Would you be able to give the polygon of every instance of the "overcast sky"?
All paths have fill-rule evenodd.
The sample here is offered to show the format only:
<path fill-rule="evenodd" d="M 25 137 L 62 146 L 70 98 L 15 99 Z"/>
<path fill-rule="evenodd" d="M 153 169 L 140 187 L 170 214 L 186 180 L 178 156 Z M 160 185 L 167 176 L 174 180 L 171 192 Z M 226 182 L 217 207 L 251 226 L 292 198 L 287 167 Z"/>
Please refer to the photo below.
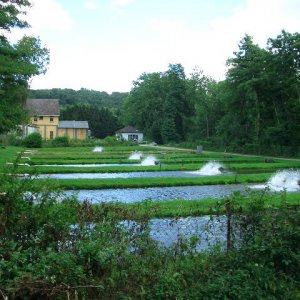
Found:
<path fill-rule="evenodd" d="M 26 17 L 32 26 L 30 33 L 40 37 L 44 45 L 50 49 L 50 65 L 46 74 L 34 78 L 31 83 L 32 89 L 49 88 L 70 88 L 74 89 L 87 88 L 110 93 L 116 91 L 123 92 L 130 91 L 132 84 L 143 72 L 153 72 L 166 71 L 169 64 L 181 63 L 188 76 L 196 66 L 203 70 L 205 74 L 219 80 L 223 79 L 226 71 L 225 62 L 238 48 L 238 43 L 246 33 L 253 37 L 254 42 L 265 48 L 268 37 L 275 37 L 283 30 L 293 33 L 300 30 L 300 0 L 131 0 L 33 0 L 33 6 Z"/>

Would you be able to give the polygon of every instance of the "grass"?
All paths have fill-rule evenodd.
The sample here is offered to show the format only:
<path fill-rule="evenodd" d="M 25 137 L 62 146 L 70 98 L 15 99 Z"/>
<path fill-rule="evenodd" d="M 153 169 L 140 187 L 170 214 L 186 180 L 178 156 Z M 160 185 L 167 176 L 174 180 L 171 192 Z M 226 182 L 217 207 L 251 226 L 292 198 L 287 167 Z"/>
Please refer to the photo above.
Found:
<path fill-rule="evenodd" d="M 122 166 L 113 166 L 95 167 L 91 166 L 87 167 L 49 166 L 33 166 L 26 168 L 19 169 L 20 171 L 28 173 L 36 173 L 36 172 L 45 174 L 62 173 L 104 173 L 127 172 L 136 172 L 159 171 L 195 171 L 200 169 L 205 163 L 194 164 L 165 164 L 153 166 L 126 166 L 125 164 Z M 250 173 L 273 172 L 277 170 L 284 169 L 300 168 L 300 162 L 286 161 L 287 162 L 271 163 L 246 163 L 224 164 L 225 168 L 234 172 L 239 173 Z M 136 163 L 136 161 L 130 161 L 130 163 Z"/>
<path fill-rule="evenodd" d="M 76 190 L 83 189 L 100 189 L 123 188 L 132 188 L 155 187 L 182 186 L 210 185 L 225 184 L 241 184 L 265 182 L 272 175 L 268 173 L 264 173 L 262 174 L 243 174 L 239 175 L 235 174 L 228 175 L 204 177 L 182 178 L 139 178 L 105 179 L 59 179 L 61 180 L 53 179 L 39 179 L 43 182 L 44 181 L 47 185 L 47 181 L 52 182 L 56 182 L 61 189 L 72 189 Z"/>
<path fill-rule="evenodd" d="M 20 152 L 24 150 L 26 148 L 20 147 L 6 146 L 8 147 L 0 147 L 0 170 L 2 170 L 5 168 L 6 164 L 6 162 L 13 162 L 15 161 L 17 156 L 18 156 L 18 152 Z"/>
<path fill-rule="evenodd" d="M 125 203 L 111 203 L 99 204 L 104 205 L 113 211 L 120 214 L 120 219 L 127 215 L 134 216 L 137 218 L 146 215 L 150 218 L 173 218 L 193 216 L 200 216 L 216 214 L 216 208 L 219 206 L 218 213 L 225 213 L 223 205 L 224 199 L 203 199 L 199 200 L 190 200 L 158 201 L 146 201 L 139 203 L 123 204 Z M 286 199 L 288 205 L 299 206 L 300 204 L 300 193 L 294 193 L 286 194 L 281 193 L 275 194 L 264 204 L 267 209 L 270 205 L 278 207 L 282 204 L 283 199 Z M 247 202 L 250 198 L 244 195 L 238 203 L 238 206 L 245 207 Z"/>

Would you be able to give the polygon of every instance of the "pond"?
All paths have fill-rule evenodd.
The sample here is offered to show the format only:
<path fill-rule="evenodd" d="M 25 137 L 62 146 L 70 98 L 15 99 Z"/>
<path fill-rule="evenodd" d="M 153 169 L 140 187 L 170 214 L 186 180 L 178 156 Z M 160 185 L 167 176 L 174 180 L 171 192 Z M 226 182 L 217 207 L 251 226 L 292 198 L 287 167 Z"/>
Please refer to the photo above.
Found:
<path fill-rule="evenodd" d="M 203 217 L 191 217 L 174 219 L 153 219 L 149 220 L 150 237 L 161 244 L 162 246 L 169 247 L 173 246 L 182 238 L 187 240 L 191 238 L 197 238 L 197 242 L 195 245 L 195 250 L 200 251 L 207 250 L 209 247 L 217 245 L 224 247 L 226 243 L 226 217 L 224 216 L 219 217 L 213 216 L 205 216 Z M 123 221 L 122 224 L 126 229 L 134 226 L 138 229 L 138 225 L 132 221 Z"/>
<path fill-rule="evenodd" d="M 213 198 L 221 198 L 229 195 L 236 191 L 244 192 L 246 188 L 242 185 L 238 184 L 233 184 L 231 185 L 218 185 L 196 186 L 187 186 L 165 187 L 136 188 L 124 189 L 114 189 L 92 190 L 78 190 L 80 191 L 71 190 L 65 191 L 67 196 L 77 194 L 79 201 L 89 200 L 94 203 L 109 202 L 131 203 L 140 202 L 147 200 L 157 201 L 180 200 L 189 200 Z"/>
<path fill-rule="evenodd" d="M 196 171 L 160 171 L 158 172 L 153 171 L 149 172 L 135 172 L 113 173 L 76 173 L 64 174 L 60 173 L 56 174 L 42 174 L 37 176 L 36 178 L 41 178 L 62 179 L 94 179 L 117 178 L 137 178 L 160 177 L 202 177 L 208 175 L 203 175 Z"/>
<path fill-rule="evenodd" d="M 36 167 L 36 166 L 56 167 L 80 167 L 84 168 L 91 167 L 103 167 L 120 166 L 141 166 L 141 164 L 129 164 L 111 163 L 105 163 L 101 164 L 42 164 L 32 165 Z"/>

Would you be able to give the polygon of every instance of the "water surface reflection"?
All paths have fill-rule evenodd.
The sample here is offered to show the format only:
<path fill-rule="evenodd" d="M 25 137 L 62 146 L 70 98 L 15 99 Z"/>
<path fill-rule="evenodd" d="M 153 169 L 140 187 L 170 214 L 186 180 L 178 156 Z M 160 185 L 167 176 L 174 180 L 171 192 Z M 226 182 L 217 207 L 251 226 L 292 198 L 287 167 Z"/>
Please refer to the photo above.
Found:
<path fill-rule="evenodd" d="M 160 201 L 177 200 L 181 199 L 184 200 L 190 200 L 212 198 L 219 198 L 227 196 L 231 194 L 235 191 L 245 191 L 245 186 L 238 184 L 231 185 L 220 185 L 198 186 L 157 187 L 143 188 L 117 189 L 91 190 L 81 190 L 77 191 L 73 190 L 69 190 L 65 192 L 68 195 L 77 194 L 79 200 L 81 201 L 88 200 L 94 203 L 109 202 L 113 202 L 130 203 L 139 202 L 147 200 Z"/>

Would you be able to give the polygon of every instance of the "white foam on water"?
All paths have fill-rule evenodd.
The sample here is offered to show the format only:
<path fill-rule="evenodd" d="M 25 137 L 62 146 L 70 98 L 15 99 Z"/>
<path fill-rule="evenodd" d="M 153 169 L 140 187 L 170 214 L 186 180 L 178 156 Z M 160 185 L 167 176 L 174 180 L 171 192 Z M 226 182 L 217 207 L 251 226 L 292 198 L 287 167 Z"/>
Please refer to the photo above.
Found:
<path fill-rule="evenodd" d="M 222 173 L 224 170 L 225 169 L 223 165 L 218 162 L 214 161 L 211 161 L 207 163 L 199 170 L 194 172 L 192 172 L 196 174 L 209 176 L 218 175 L 222 174 Z"/>
<path fill-rule="evenodd" d="M 141 166 L 153 166 L 158 164 L 159 163 L 158 159 L 154 156 L 150 156 L 146 157 L 141 163 Z"/>
<path fill-rule="evenodd" d="M 96 147 L 91 151 L 96 152 L 102 152 L 103 151 L 103 147 L 99 146 Z"/>
<path fill-rule="evenodd" d="M 298 170 L 282 170 L 284 171 L 279 171 L 272 176 L 268 181 L 266 184 L 261 184 L 249 186 L 253 189 L 262 189 L 269 188 L 271 192 L 272 191 L 281 191 L 285 190 L 288 192 L 295 192 L 300 191 L 300 171 Z"/>
<path fill-rule="evenodd" d="M 131 160 L 138 160 L 142 159 L 142 155 L 143 156 L 141 152 L 133 152 L 128 159 Z"/>

